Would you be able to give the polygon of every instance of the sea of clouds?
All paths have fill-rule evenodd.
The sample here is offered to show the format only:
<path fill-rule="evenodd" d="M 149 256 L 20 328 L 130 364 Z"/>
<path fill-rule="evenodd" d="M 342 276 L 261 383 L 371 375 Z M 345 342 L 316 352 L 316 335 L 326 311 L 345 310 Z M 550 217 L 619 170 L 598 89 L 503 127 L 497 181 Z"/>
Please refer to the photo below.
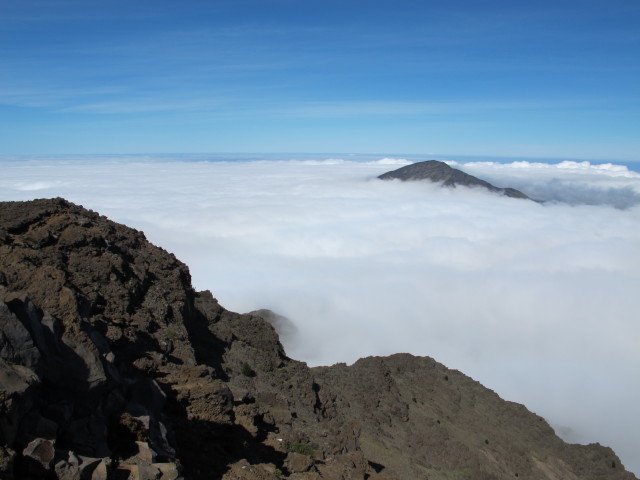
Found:
<path fill-rule="evenodd" d="M 476 189 L 448 189 L 426 182 L 379 181 L 375 176 L 411 162 L 403 159 L 383 158 L 355 161 L 349 158 L 236 161 L 186 161 L 180 158 L 98 158 L 6 159 L 0 163 L 0 201 L 61 196 L 145 232 L 150 241 L 172 252 L 190 267 L 196 289 L 210 289 L 226 308 L 242 312 L 266 307 L 288 317 L 296 327 L 282 338 L 288 355 L 315 365 L 351 362 L 362 356 L 407 352 L 428 356 L 466 373 L 509 400 L 520 402 L 547 419 L 565 440 L 584 443 L 599 442 L 615 448 L 626 467 L 640 474 L 640 321 L 640 174 L 620 165 L 579 162 L 539 163 L 449 162 L 453 166 L 501 187 L 514 187 L 545 203 L 512 199 Z"/>

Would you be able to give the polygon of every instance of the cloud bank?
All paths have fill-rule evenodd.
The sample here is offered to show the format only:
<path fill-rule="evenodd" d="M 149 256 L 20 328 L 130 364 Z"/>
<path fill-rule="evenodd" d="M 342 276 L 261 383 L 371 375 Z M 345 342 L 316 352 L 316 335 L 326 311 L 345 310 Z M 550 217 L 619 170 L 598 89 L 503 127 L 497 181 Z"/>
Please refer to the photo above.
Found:
<path fill-rule="evenodd" d="M 61 196 L 143 231 L 151 241 L 173 252 L 190 267 L 196 289 L 210 289 L 226 308 L 243 312 L 267 307 L 289 318 L 297 327 L 282 338 L 289 355 L 313 365 L 351 362 L 362 356 L 408 352 L 432 357 L 471 376 L 509 400 L 520 402 L 549 420 L 559 434 L 569 441 L 603 443 L 613 447 L 627 467 L 640 473 L 640 417 L 636 414 L 640 399 L 640 325 L 637 320 L 640 303 L 640 175 L 621 166 L 568 162 L 551 165 L 531 162 L 451 164 L 498 186 L 516 188 L 547 203 L 539 204 L 466 188 L 446 189 L 427 183 L 382 182 L 375 176 L 411 162 L 400 158 L 381 158 L 366 162 L 345 158 L 268 161 L 187 161 L 105 157 L 81 160 L 4 161 L 0 189 L 0 200 Z"/>
<path fill-rule="evenodd" d="M 462 169 L 468 173 L 485 178 L 508 183 L 511 187 L 525 190 L 530 197 L 548 202 L 557 202 L 575 205 L 606 205 L 621 209 L 629 208 L 640 204 L 640 193 L 637 188 L 639 175 L 626 167 L 609 163 L 596 165 L 585 162 L 564 161 L 552 166 L 542 163 L 522 161 L 509 164 L 501 164 L 494 162 L 471 162 L 460 165 L 455 162 L 450 162 L 454 167 Z"/>

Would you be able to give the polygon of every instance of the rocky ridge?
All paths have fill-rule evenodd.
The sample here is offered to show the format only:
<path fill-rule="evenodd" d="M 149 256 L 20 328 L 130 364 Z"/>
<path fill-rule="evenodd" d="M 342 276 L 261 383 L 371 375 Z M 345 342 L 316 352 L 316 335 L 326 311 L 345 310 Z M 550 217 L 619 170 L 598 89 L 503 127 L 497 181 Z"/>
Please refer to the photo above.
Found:
<path fill-rule="evenodd" d="M 429 160 L 411 164 L 383 174 L 377 177 L 384 180 L 398 179 L 404 181 L 411 181 L 428 180 L 432 182 L 440 183 L 444 186 L 451 187 L 461 186 L 470 187 L 478 187 L 513 198 L 526 199 L 530 199 L 527 195 L 513 188 L 500 188 L 476 177 L 468 174 L 462 171 L 451 167 L 443 162 L 435 160 Z"/>
<path fill-rule="evenodd" d="M 305 480 L 334 479 L 634 479 L 611 449 L 597 445 L 569 445 L 560 440 L 545 421 L 521 405 L 505 401 L 475 381 L 430 359 L 403 354 L 362 359 L 352 365 L 311 368 L 287 357 L 270 322 L 279 317 L 265 310 L 243 315 L 224 310 L 210 292 L 194 292 L 187 267 L 169 253 L 147 242 L 144 234 L 61 199 L 0 203 L 0 478 L 8 480 L 37 479 L 108 479 L 163 480 L 192 479 L 259 480 L 286 478 Z"/>

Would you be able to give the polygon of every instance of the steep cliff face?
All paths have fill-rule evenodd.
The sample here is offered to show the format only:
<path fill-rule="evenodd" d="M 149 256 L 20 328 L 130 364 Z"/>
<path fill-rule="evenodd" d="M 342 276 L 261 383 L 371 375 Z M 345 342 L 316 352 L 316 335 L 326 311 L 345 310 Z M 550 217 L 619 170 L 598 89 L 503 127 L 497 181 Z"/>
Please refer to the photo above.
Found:
<path fill-rule="evenodd" d="M 530 199 L 527 195 L 513 188 L 503 188 L 497 187 L 483 180 L 457 169 L 455 169 L 443 162 L 435 160 L 429 160 L 411 164 L 383 174 L 378 177 L 383 180 L 389 180 L 396 179 L 404 181 L 412 181 L 427 180 L 438 183 L 448 187 L 464 186 L 467 187 L 478 187 L 513 198 Z"/>
<path fill-rule="evenodd" d="M 597 445 L 579 446 L 562 443 L 545 421 L 516 404 L 506 402 L 476 382 L 429 359 L 403 354 L 385 358 L 366 358 L 353 365 L 311 368 L 286 356 L 270 321 L 279 318 L 264 310 L 244 315 L 226 311 L 209 292 L 194 292 L 187 268 L 169 253 L 147 242 L 143 234 L 61 199 L 0 203 L 0 479 L 247 479 L 395 479 L 430 478 L 633 479 L 610 449 Z"/>

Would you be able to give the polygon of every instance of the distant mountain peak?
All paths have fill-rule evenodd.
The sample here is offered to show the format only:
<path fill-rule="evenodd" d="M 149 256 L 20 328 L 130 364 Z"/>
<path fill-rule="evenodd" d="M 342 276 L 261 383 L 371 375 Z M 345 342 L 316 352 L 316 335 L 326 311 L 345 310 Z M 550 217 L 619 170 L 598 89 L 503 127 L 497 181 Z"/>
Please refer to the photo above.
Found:
<path fill-rule="evenodd" d="M 457 187 L 455 186 L 477 187 L 481 187 L 493 192 L 496 192 L 512 198 L 531 199 L 527 195 L 513 188 L 503 188 L 497 187 L 483 180 L 457 169 L 453 168 L 444 162 L 435 160 L 426 160 L 428 161 L 417 162 L 383 174 L 377 178 L 385 180 L 396 179 L 404 181 L 412 181 L 429 180 L 433 182 L 440 183 L 444 186 Z"/>

